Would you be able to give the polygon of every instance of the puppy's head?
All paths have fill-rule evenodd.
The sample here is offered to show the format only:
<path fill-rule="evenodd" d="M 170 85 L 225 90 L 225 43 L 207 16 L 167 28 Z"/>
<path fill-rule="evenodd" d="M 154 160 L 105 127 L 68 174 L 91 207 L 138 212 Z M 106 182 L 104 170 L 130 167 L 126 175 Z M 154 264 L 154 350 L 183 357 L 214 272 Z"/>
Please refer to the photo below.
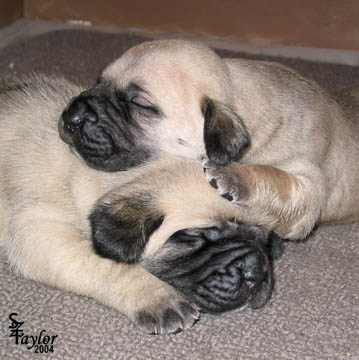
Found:
<path fill-rule="evenodd" d="M 256 309 L 265 305 L 272 294 L 273 284 L 268 233 L 260 227 L 223 221 L 213 227 L 207 228 L 188 229 L 177 232 L 171 236 L 160 250 L 142 261 L 143 265 L 153 274 L 173 286 L 204 311 L 212 313 L 219 313 L 238 308 L 248 308 Z"/>
<path fill-rule="evenodd" d="M 233 109 L 233 86 L 228 68 L 225 62 L 207 47 L 195 43 L 178 40 L 162 41 L 146 42 L 131 49 L 104 70 L 94 87 L 71 100 L 61 117 L 59 127 L 61 138 L 70 145 L 86 160 L 89 165 L 99 169 L 111 171 L 122 170 L 138 165 L 163 152 L 198 159 L 207 154 L 210 160 L 222 164 L 227 163 L 239 155 L 249 144 L 249 136 L 241 118 Z"/>
<path fill-rule="evenodd" d="M 237 308 L 251 307 L 258 308 L 264 305 L 271 296 L 273 284 L 270 259 L 279 256 L 283 250 L 280 238 L 272 247 L 267 232 L 261 227 L 221 220 L 213 220 L 213 226 L 205 228 L 195 228 L 177 231 L 155 252 L 146 254 L 145 248 L 150 246 L 153 236 L 164 220 L 166 216 L 152 206 L 153 200 L 150 195 L 118 197 L 112 205 L 105 201 L 98 204 L 90 216 L 94 249 L 100 255 L 122 263 L 140 263 L 152 274 L 176 288 L 190 301 L 199 306 L 202 310 L 213 313 L 218 313 Z"/>
<path fill-rule="evenodd" d="M 147 118 L 151 117 L 152 121 L 156 121 L 159 116 L 157 109 L 153 107 L 142 107 L 133 102 L 133 95 L 136 90 L 134 85 L 122 91 L 113 89 L 112 85 L 100 84 L 72 99 L 62 114 L 59 124 L 59 136 L 74 149 L 90 166 L 100 170 L 113 171 L 125 170 L 138 165 L 148 160 L 151 156 L 150 147 L 144 142 L 145 132 L 141 122 L 142 117 Z"/>

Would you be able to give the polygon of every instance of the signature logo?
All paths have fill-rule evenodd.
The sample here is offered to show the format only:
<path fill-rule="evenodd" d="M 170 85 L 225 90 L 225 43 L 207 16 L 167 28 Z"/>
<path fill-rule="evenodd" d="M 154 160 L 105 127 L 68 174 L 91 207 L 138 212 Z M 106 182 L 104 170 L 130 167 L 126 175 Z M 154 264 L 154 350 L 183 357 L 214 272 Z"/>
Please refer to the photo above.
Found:
<path fill-rule="evenodd" d="M 47 335 L 45 330 L 41 330 L 38 335 L 33 335 L 25 334 L 22 328 L 24 322 L 18 320 L 15 318 L 19 315 L 16 313 L 12 313 L 9 315 L 9 319 L 11 322 L 9 326 L 10 332 L 9 337 L 15 337 L 15 345 L 26 345 L 27 349 L 32 350 L 36 353 L 47 353 L 54 352 L 54 343 L 58 335 Z"/>

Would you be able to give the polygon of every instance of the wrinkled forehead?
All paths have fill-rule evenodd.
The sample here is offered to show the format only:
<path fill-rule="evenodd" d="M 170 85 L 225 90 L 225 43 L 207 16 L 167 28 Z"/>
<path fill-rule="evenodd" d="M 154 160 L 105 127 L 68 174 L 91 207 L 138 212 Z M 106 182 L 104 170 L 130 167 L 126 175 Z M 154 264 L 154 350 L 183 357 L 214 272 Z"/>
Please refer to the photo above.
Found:
<path fill-rule="evenodd" d="M 205 47 L 186 43 L 176 42 L 156 42 L 152 43 L 145 43 L 131 49 L 105 69 L 102 75 L 105 80 L 108 80 L 118 88 L 124 88 L 131 83 L 135 83 L 154 96 L 158 95 L 162 97 L 172 91 L 178 92 L 180 89 L 186 93 L 193 95 L 208 94 L 218 89 L 227 87 L 225 83 L 229 81 L 228 70 L 224 62 L 211 50 Z"/>
<path fill-rule="evenodd" d="M 131 58 L 125 57 L 119 59 L 103 72 L 103 77 L 109 79 L 118 86 L 124 86 L 128 84 L 128 82 L 141 82 L 144 87 L 144 85 L 151 86 L 152 82 L 164 84 L 177 83 L 184 77 L 189 78 L 187 70 L 188 66 L 184 60 L 178 61 L 174 58 L 156 55 L 158 56 L 144 56 L 141 58 Z"/>
<path fill-rule="evenodd" d="M 162 68 L 174 67 L 178 69 L 182 68 L 182 70 L 192 72 L 205 71 L 210 68 L 214 71 L 215 67 L 219 69 L 223 66 L 223 62 L 217 54 L 209 48 L 199 44 L 180 40 L 168 40 L 166 41 L 161 41 L 145 42 L 137 46 L 131 48 L 127 51 L 104 71 L 104 76 L 118 75 L 116 71 L 127 71 L 132 69 L 138 72 L 142 70 L 146 71 L 155 70 Z"/>

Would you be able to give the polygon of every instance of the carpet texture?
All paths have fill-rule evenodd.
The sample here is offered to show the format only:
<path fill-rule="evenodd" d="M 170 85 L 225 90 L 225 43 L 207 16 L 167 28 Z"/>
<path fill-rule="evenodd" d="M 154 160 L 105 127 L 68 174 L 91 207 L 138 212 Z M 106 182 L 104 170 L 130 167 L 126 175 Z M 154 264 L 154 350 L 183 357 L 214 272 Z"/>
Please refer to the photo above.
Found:
<path fill-rule="evenodd" d="M 54 289 L 23 278 L 10 270 L 4 256 L 0 254 L 0 314 L 1 318 L 0 359 L 36 359 L 41 358 L 64 359 L 157 359 L 204 359 L 208 360 L 245 359 L 286 359 L 290 360 L 323 359 L 359 359 L 359 223 L 342 226 L 321 227 L 304 243 L 288 244 L 284 255 L 275 265 L 276 286 L 274 294 L 268 306 L 256 311 L 233 311 L 220 316 L 204 315 L 194 328 L 189 331 L 175 335 L 154 337 L 141 334 L 132 323 L 114 309 L 108 308 L 91 299 Z M 14 74 L 21 75 L 36 71 L 48 74 L 60 74 L 71 80 L 85 85 L 92 83 L 101 69 L 130 46 L 145 40 L 139 37 L 77 30 L 51 32 L 13 44 L 0 51 L 0 71 L 2 76 Z M 306 76 L 316 80 L 326 89 L 345 86 L 359 81 L 359 67 L 311 62 L 297 59 L 267 58 L 279 61 L 290 66 Z M 38 335 L 44 329 L 43 335 L 58 335 L 54 342 L 53 352 L 41 355 L 21 344 L 15 345 L 15 337 L 9 337 L 10 313 L 18 313 L 16 320 L 24 322 L 22 329 L 26 335 Z M 221 55 L 227 56 L 263 59 L 264 57 L 220 51 Z"/>

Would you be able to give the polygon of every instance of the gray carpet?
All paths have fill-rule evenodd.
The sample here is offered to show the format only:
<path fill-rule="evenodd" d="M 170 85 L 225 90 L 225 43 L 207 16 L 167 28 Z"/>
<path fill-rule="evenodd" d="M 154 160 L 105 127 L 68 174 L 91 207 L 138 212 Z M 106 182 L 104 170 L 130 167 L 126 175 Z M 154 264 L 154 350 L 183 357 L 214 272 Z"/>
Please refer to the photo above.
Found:
<path fill-rule="evenodd" d="M 290 360 L 321 359 L 359 359 L 359 223 L 349 225 L 330 227 L 320 227 L 306 242 L 288 245 L 285 254 L 275 265 L 276 286 L 274 295 L 268 305 L 260 310 L 243 312 L 235 311 L 219 316 L 204 315 L 194 328 L 189 331 L 175 335 L 158 337 L 143 335 L 123 316 L 113 309 L 107 308 L 91 299 L 60 291 L 23 278 L 11 271 L 3 255 L 0 255 L 0 301 L 1 331 L 0 359 L 37 359 L 41 358 L 64 359 L 172 359 L 232 359 L 286 359 Z M 102 67 L 132 45 L 145 40 L 139 37 L 71 30 L 53 32 L 22 41 L 9 46 L 0 52 L 0 75 L 21 75 L 33 71 L 61 74 L 71 80 L 86 84 L 93 81 Z M 293 67 L 303 74 L 316 80 L 325 88 L 341 87 L 359 80 L 359 68 L 341 65 L 316 63 L 294 59 L 275 59 Z M 15 337 L 9 337 L 10 313 L 18 313 L 17 320 L 25 322 L 22 327 L 26 335 L 38 335 L 44 329 L 43 335 L 58 335 L 54 343 L 53 353 L 39 354 L 21 344 L 15 345 Z M 222 55 L 254 58 L 258 57 L 220 51 Z"/>

